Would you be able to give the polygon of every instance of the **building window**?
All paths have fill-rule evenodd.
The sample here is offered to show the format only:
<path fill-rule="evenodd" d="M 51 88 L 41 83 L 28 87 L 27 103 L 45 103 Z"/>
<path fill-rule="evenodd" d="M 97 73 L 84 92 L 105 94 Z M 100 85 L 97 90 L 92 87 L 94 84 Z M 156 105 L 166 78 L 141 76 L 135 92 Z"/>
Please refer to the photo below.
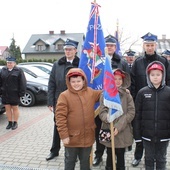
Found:
<path fill-rule="evenodd" d="M 43 45 L 38 45 L 37 48 L 38 46 L 37 50 L 39 51 L 43 51 Z"/>
<path fill-rule="evenodd" d="M 63 51 L 63 44 L 57 44 L 56 46 L 56 50 Z"/>
<path fill-rule="evenodd" d="M 46 49 L 44 45 L 36 45 L 35 48 L 36 51 L 45 51 L 45 49 Z"/>

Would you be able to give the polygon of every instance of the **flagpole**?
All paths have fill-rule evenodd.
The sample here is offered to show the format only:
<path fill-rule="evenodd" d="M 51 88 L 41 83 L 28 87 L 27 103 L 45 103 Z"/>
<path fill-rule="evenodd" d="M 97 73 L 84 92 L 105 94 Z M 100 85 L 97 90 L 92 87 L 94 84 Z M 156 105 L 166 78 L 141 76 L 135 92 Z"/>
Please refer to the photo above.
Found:
<path fill-rule="evenodd" d="M 110 123 L 111 137 L 111 141 L 112 155 L 112 160 L 113 166 L 113 170 L 116 170 L 115 159 L 115 148 L 114 137 L 114 133 L 113 128 L 114 130 L 113 123 L 113 122 Z M 105 47 L 105 55 L 108 56 L 108 49 L 109 48 Z"/>
<path fill-rule="evenodd" d="M 90 157 L 90 167 L 92 167 L 93 163 L 93 145 L 91 150 Z M 99 106 L 95 111 L 94 115 L 95 117 L 96 119 L 96 117 L 99 113 Z M 94 3 L 96 3 L 96 0 L 94 0 Z"/>
<path fill-rule="evenodd" d="M 118 37 L 117 38 L 119 42 L 119 20 L 117 18 L 116 28 Z"/>
<path fill-rule="evenodd" d="M 114 138 L 114 134 L 113 127 L 114 129 L 113 125 L 113 121 L 112 123 L 110 123 L 111 137 L 111 141 L 112 155 L 113 169 L 114 170 L 116 170 L 115 157 L 115 147 Z"/>

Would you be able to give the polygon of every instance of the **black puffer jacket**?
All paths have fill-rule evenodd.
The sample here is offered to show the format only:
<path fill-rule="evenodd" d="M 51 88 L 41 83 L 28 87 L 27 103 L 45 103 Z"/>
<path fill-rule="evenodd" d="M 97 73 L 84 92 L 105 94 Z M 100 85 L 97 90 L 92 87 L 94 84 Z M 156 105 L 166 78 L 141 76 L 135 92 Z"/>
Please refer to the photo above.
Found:
<path fill-rule="evenodd" d="M 165 80 L 167 85 L 170 86 L 170 74 L 168 72 L 168 68 L 169 64 L 166 58 L 163 57 L 156 54 L 149 56 L 145 53 L 145 55 L 141 57 L 138 57 L 134 62 L 131 71 L 131 93 L 134 99 L 134 101 L 137 94 L 137 93 L 140 89 L 146 86 L 147 86 L 146 73 L 145 71 L 147 67 L 151 62 L 155 61 L 159 61 L 163 63 L 166 69 L 167 74 L 168 73 Z"/>
<path fill-rule="evenodd" d="M 54 106 L 55 108 L 56 102 L 61 92 L 65 91 L 67 89 L 66 82 L 66 75 L 70 68 L 76 67 L 77 68 L 79 64 L 79 59 L 76 55 L 75 57 L 72 63 L 72 65 L 69 61 L 68 63 L 65 56 L 63 57 L 54 63 L 50 76 L 48 86 L 48 96 L 47 105 L 50 106 Z"/>
<path fill-rule="evenodd" d="M 144 140 L 146 140 L 154 142 L 158 142 L 165 141 L 170 139 L 170 87 L 165 85 L 165 74 L 164 74 L 161 86 L 160 87 L 156 89 L 152 84 L 149 79 L 147 74 L 147 79 L 148 85 L 140 90 L 139 91 L 136 97 L 136 98 L 135 104 L 136 112 L 134 120 L 134 128 L 133 126 L 134 133 L 134 137 L 136 142 Z"/>

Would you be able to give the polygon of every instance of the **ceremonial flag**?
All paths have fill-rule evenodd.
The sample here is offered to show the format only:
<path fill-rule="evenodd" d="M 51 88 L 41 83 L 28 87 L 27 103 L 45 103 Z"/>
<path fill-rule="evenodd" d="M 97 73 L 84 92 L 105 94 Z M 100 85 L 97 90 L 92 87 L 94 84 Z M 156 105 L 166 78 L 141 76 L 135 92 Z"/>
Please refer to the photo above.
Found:
<path fill-rule="evenodd" d="M 116 49 L 116 53 L 120 55 L 122 58 L 122 53 L 121 52 L 119 40 L 118 31 L 116 31 L 115 34 L 116 40 L 117 38 Z"/>
<path fill-rule="evenodd" d="M 104 82 L 103 89 L 104 105 L 109 108 L 109 115 L 108 122 L 112 122 L 117 118 L 123 114 L 123 112 L 120 98 L 118 90 L 115 83 L 113 72 L 111 67 L 110 56 L 106 55 L 104 71 Z"/>
<path fill-rule="evenodd" d="M 89 21 L 87 29 L 87 31 L 84 43 L 83 48 L 80 59 L 79 66 L 85 73 L 87 77 L 88 81 L 88 86 L 92 87 L 94 89 L 103 89 L 103 83 L 104 63 L 104 57 L 105 51 L 104 53 L 105 46 L 105 42 L 102 27 L 99 14 L 99 8 L 100 6 L 95 2 L 93 3 L 92 3 Z"/>

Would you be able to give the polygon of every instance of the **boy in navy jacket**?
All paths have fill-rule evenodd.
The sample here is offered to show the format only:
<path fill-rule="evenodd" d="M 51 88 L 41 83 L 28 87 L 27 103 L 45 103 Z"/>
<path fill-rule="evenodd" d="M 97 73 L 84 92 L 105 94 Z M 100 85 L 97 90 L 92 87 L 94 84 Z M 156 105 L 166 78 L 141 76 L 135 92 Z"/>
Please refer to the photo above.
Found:
<path fill-rule="evenodd" d="M 167 148 L 169 143 L 170 135 L 170 87 L 165 85 L 165 68 L 162 63 L 158 61 L 153 61 L 155 62 L 150 63 L 146 69 L 147 81 L 148 86 L 145 87 L 140 90 L 139 91 L 136 97 L 135 103 L 136 113 L 134 121 L 134 134 L 135 142 L 143 142 L 145 150 L 145 170 L 154 170 L 154 166 L 156 165 L 156 169 L 165 170 L 166 168 L 166 160 Z"/>

